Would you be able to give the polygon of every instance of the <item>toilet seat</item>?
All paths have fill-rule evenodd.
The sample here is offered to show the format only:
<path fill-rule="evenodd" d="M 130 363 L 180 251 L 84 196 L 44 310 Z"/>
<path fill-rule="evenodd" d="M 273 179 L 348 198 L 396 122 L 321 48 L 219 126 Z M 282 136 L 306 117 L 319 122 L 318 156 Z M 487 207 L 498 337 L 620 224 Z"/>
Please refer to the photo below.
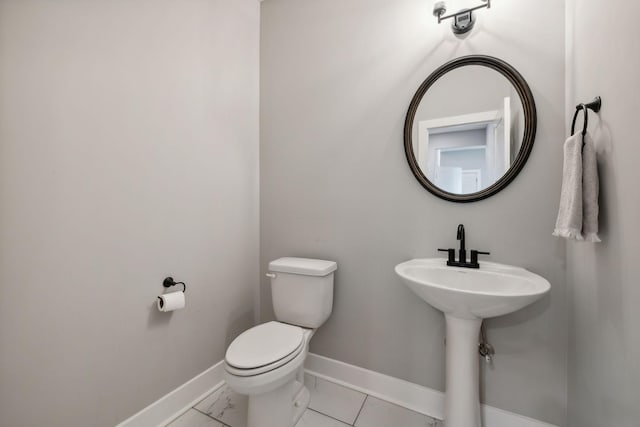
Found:
<path fill-rule="evenodd" d="M 254 327 L 244 332 L 233 341 L 227 350 L 225 358 L 226 365 L 225 370 L 234 376 L 246 377 L 258 375 L 274 370 L 288 363 L 302 352 L 305 345 L 304 332 L 303 328 L 283 323 L 272 321 Z"/>

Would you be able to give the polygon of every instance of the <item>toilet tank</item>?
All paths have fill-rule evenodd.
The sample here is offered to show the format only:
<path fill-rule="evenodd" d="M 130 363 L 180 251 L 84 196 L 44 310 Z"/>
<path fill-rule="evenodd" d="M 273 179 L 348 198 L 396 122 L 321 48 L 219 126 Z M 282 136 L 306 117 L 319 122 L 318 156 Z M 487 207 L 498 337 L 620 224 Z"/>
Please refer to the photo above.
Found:
<path fill-rule="evenodd" d="M 269 267 L 271 280 L 272 300 L 276 319 L 282 322 L 313 329 L 320 327 L 327 319 L 332 312 L 333 300 L 333 286 L 334 272 L 337 268 L 337 262 L 331 261 L 303 258 L 285 257 L 270 262 Z"/>

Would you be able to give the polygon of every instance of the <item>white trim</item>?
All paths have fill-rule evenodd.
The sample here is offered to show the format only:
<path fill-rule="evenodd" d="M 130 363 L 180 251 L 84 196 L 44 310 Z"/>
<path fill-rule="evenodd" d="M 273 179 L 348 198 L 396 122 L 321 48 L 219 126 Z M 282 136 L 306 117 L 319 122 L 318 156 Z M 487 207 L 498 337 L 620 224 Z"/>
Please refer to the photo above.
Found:
<path fill-rule="evenodd" d="M 315 354 L 309 353 L 305 365 L 307 371 L 311 374 L 381 399 L 430 416 L 439 419 L 443 419 L 444 409 L 444 396 L 442 392 L 426 388 L 409 382 L 352 365 Z"/>
<path fill-rule="evenodd" d="M 307 358 L 305 366 L 307 371 L 311 374 L 330 381 L 362 392 L 381 399 L 438 419 L 442 419 L 444 411 L 444 393 L 419 385 L 315 354 L 310 353 Z M 482 405 L 483 427 L 556 427 L 556 426 L 486 405 Z"/>
<path fill-rule="evenodd" d="M 457 151 L 478 150 L 485 150 L 486 152 L 487 146 L 485 145 L 467 145 L 469 146 L 464 146 L 446 147 L 438 148 L 437 150 L 441 152 L 453 152 Z M 438 163 L 438 166 L 440 166 L 440 163 Z"/>
<path fill-rule="evenodd" d="M 419 124 L 431 130 L 432 133 L 438 133 L 438 130 L 449 132 L 455 129 L 447 129 L 453 127 L 462 127 L 466 130 L 470 130 L 474 126 L 478 126 L 478 128 L 486 127 L 490 123 L 498 122 L 501 118 L 500 110 L 493 110 L 487 111 L 462 115 L 444 117 L 420 121 Z"/>
<path fill-rule="evenodd" d="M 504 130 L 504 143 L 503 141 L 504 149 L 504 164 L 505 172 L 510 168 L 511 164 L 511 97 L 504 97 L 504 109 L 503 118 Z"/>
<path fill-rule="evenodd" d="M 309 352 L 305 365 L 306 371 L 313 375 L 432 417 L 442 420 L 444 411 L 444 393 L 400 379 L 389 376 L 315 354 Z M 165 426 L 180 416 L 209 394 L 223 385 L 224 361 L 221 361 L 119 424 L 115 427 L 138 427 Z M 486 405 L 482 405 L 483 427 L 558 427 L 553 425 Z"/>
<path fill-rule="evenodd" d="M 413 149 L 420 167 L 425 175 L 429 178 L 429 164 L 428 160 L 429 154 L 430 135 L 450 132 L 465 131 L 483 129 L 487 130 L 494 126 L 502 120 L 502 116 L 500 110 L 491 110 L 482 112 L 424 120 L 418 122 L 417 141 L 413 141 Z M 487 145 L 489 141 L 487 133 Z"/>
<path fill-rule="evenodd" d="M 221 361 L 185 383 L 119 424 L 115 427 L 138 427 L 165 426 L 187 411 L 197 403 L 223 384 L 224 365 L 224 361 Z"/>

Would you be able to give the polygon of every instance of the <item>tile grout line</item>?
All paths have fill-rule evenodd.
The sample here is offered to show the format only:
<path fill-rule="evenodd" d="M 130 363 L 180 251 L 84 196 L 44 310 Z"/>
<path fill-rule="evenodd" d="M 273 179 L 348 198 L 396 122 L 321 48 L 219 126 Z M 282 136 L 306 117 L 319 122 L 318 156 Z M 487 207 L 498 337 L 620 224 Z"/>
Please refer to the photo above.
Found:
<path fill-rule="evenodd" d="M 195 406 L 191 408 L 204 415 L 205 415 L 210 418 L 221 424 L 225 427 L 231 427 L 220 420 L 198 409 Z M 200 403 L 199 401 L 198 403 Z"/>
<path fill-rule="evenodd" d="M 365 397 L 356 417 L 353 422 L 352 426 L 355 426 L 360 415 L 369 396 L 370 395 L 366 394 Z"/>
<path fill-rule="evenodd" d="M 332 419 L 341 423 L 352 427 L 353 425 L 354 424 L 349 424 L 342 420 L 330 415 L 324 413 L 314 409 L 307 407 L 306 411 L 311 411 L 321 415 L 324 417 L 326 417 Z"/>
<path fill-rule="evenodd" d="M 356 426 L 367 402 L 369 397 L 373 397 L 368 394 L 359 392 L 365 396 L 355 417 L 351 423 L 335 417 L 313 408 L 307 406 L 307 410 L 336 421 L 346 426 L 352 427 Z M 203 399 L 191 408 L 198 412 L 219 423 L 224 427 L 233 427 L 212 415 L 197 408 L 196 405 L 202 402 L 202 400 L 206 400 L 206 397 Z M 438 422 L 442 423 L 442 420 L 422 414 L 430 422 L 436 421 L 436 427 Z M 358 391 L 326 379 L 327 382 L 348 390 Z M 310 375 L 313 380 L 313 386 L 317 386 L 318 377 L 314 375 Z M 387 402 L 406 410 L 413 411 L 400 405 Z M 218 389 L 217 389 L 212 392 L 215 393 Z"/>
<path fill-rule="evenodd" d="M 355 424 L 359 415 L 362 410 L 367 399 L 368 395 L 359 391 L 330 380 L 328 379 L 320 378 L 314 375 L 307 374 L 313 378 L 314 388 L 317 388 L 318 379 L 334 385 L 341 388 L 352 391 L 365 396 L 356 416 L 351 423 L 348 422 L 325 413 L 319 410 L 311 408 L 310 405 L 306 408 L 321 415 L 322 415 L 340 422 L 341 423 L 353 427 Z"/>

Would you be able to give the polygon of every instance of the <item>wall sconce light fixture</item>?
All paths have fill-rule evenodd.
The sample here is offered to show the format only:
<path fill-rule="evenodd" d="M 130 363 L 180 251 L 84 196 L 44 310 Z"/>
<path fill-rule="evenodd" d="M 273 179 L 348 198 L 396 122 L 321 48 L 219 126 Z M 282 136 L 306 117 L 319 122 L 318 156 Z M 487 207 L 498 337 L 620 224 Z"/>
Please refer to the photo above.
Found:
<path fill-rule="evenodd" d="M 475 18 L 473 14 L 473 11 L 484 8 L 491 8 L 491 0 L 482 0 L 485 4 L 480 5 L 470 8 L 461 10 L 455 13 L 445 15 L 446 11 L 446 5 L 444 1 L 439 1 L 434 4 L 433 15 L 438 18 L 438 23 L 453 17 L 452 26 L 452 30 L 454 34 L 464 34 L 471 30 L 474 26 L 475 22 Z"/>

